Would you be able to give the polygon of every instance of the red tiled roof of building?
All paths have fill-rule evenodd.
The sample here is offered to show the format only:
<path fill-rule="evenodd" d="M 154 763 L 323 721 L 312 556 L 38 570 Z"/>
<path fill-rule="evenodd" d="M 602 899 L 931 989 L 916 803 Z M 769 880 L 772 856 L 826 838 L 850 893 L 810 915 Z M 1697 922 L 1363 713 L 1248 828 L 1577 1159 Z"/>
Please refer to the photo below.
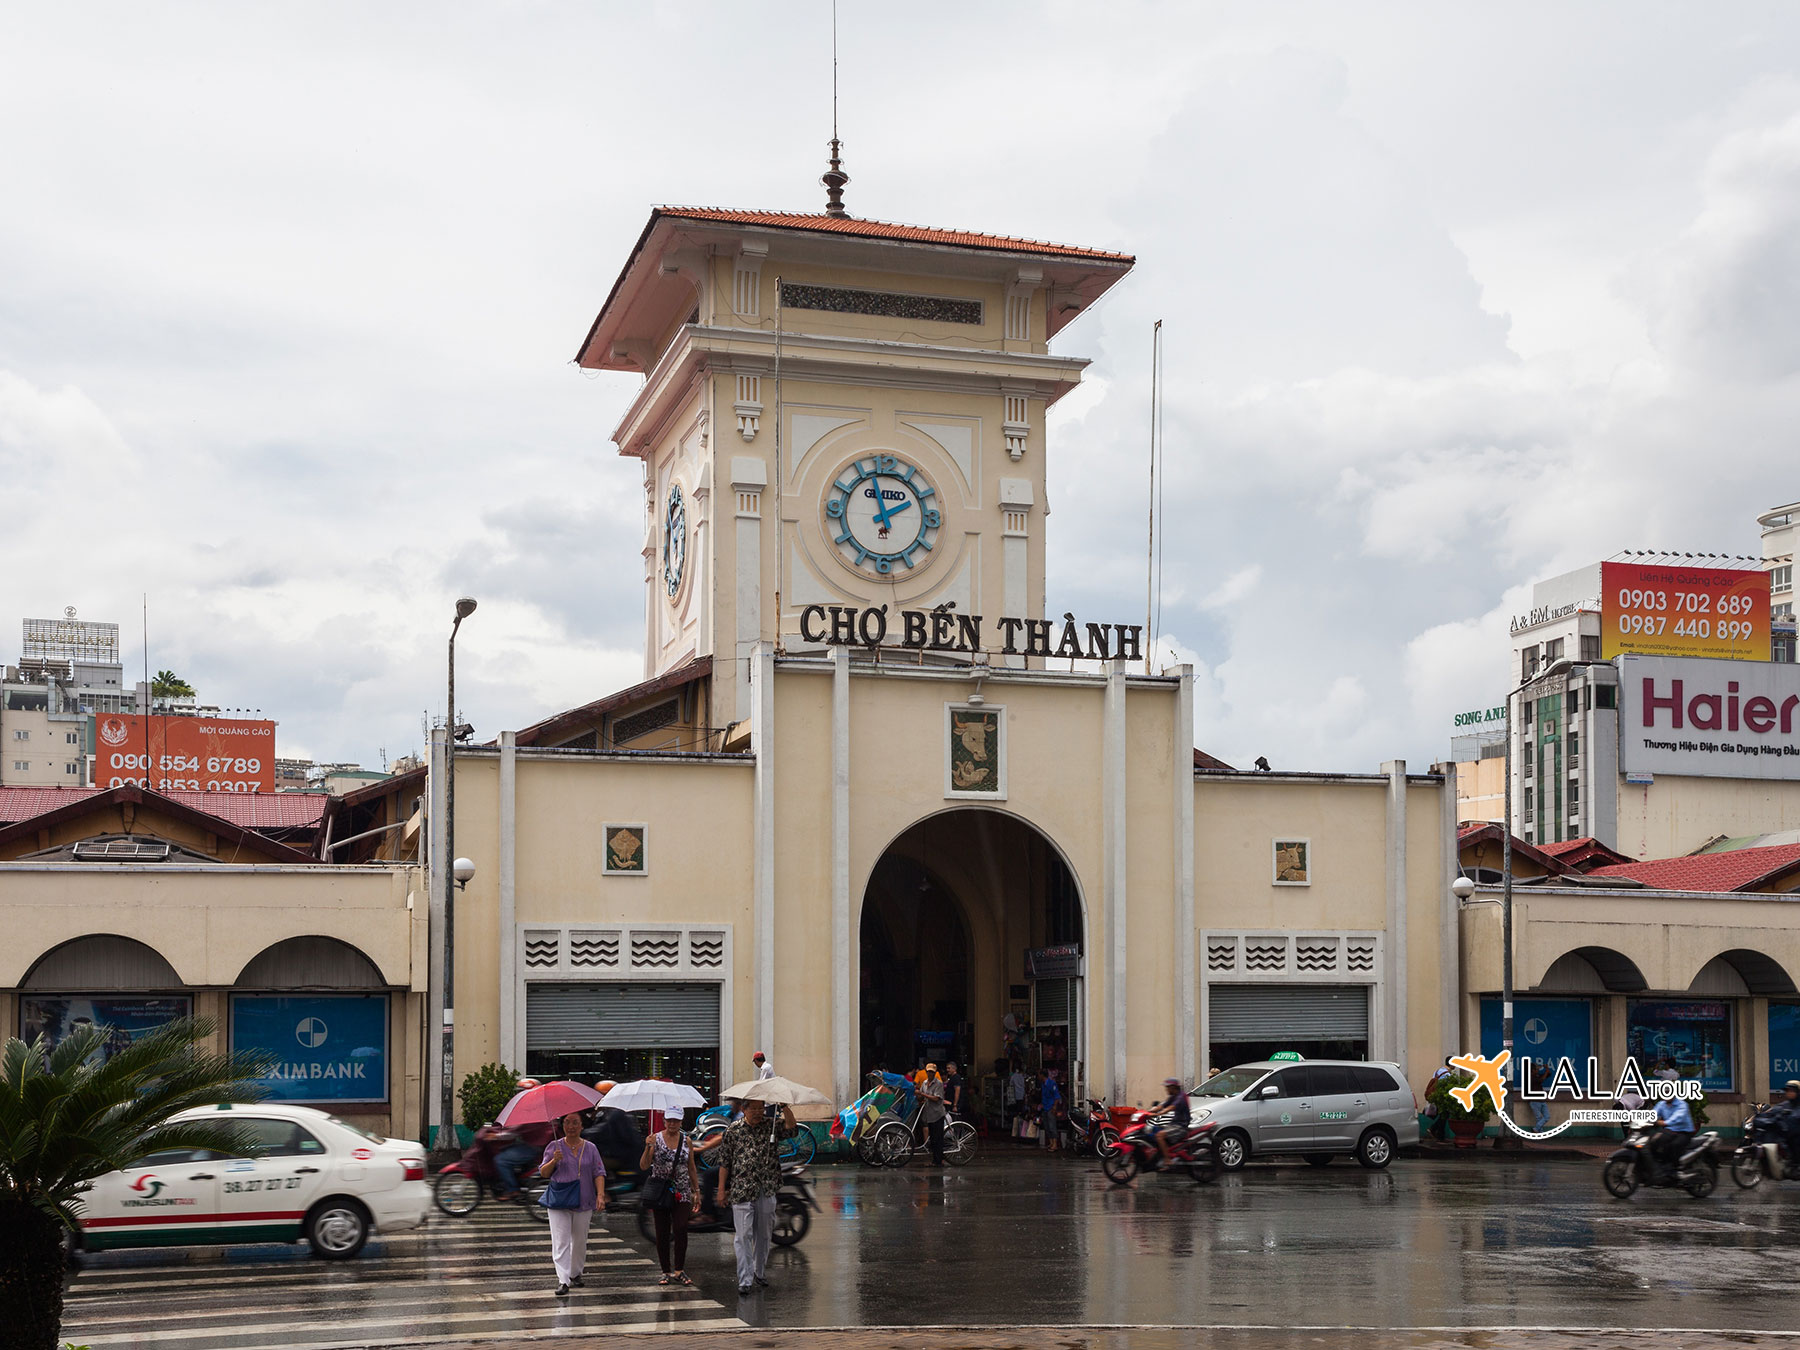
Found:
<path fill-rule="evenodd" d="M 1616 878 L 1634 880 L 1647 888 L 1707 892 L 1746 891 L 1781 878 L 1783 873 L 1800 873 L 1800 843 L 1664 859 L 1656 859 L 1595 868 L 1587 874 L 1596 878 Z"/>
<path fill-rule="evenodd" d="M 1539 846 L 1541 851 L 1581 871 L 1590 873 L 1603 866 L 1628 864 L 1634 861 L 1630 856 L 1608 846 L 1591 835 L 1570 840 L 1545 842 Z"/>
<path fill-rule="evenodd" d="M 671 206 L 658 206 L 655 213 L 664 216 L 742 225 L 755 225 L 988 250 L 1096 260 L 1129 264 L 1135 261 L 1134 255 L 1010 236 L 908 225 L 846 216 L 807 213 Z"/>
<path fill-rule="evenodd" d="M 1194 767 L 1196 771 L 1219 773 L 1233 773 L 1237 772 L 1234 767 L 1212 755 L 1195 747 L 1194 752 Z"/>
<path fill-rule="evenodd" d="M 330 798 L 324 793 L 237 793 L 194 791 L 174 791 L 162 794 L 189 807 L 245 828 L 257 830 L 317 827 L 324 815 Z M 100 788 L 0 786 L 0 826 L 29 819 L 99 794 Z"/>

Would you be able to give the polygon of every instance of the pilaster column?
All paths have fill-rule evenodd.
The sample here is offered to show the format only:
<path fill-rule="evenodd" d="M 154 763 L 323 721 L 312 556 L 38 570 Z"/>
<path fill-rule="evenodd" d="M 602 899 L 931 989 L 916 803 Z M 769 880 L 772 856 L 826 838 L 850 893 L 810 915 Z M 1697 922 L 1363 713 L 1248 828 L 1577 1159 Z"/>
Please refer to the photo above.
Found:
<path fill-rule="evenodd" d="M 1028 536 L 1030 515 L 1034 502 L 1034 491 L 1031 479 L 1002 477 L 999 487 L 999 503 L 1002 516 L 1002 610 L 1005 615 L 1015 617 L 1036 617 L 1029 609 Z M 998 659 L 1008 666 L 1022 667 L 1026 664 L 1024 655 L 1002 655 Z"/>
<path fill-rule="evenodd" d="M 1103 765 L 1103 887 L 1108 923 L 1108 1063 L 1109 1100 L 1119 1105 L 1127 1102 L 1128 996 L 1127 903 L 1128 851 L 1126 804 L 1126 684 L 1123 660 L 1110 662 L 1104 702 Z"/>
<path fill-rule="evenodd" d="M 832 1050 L 834 1101 L 847 1102 L 857 1095 L 852 1037 L 852 903 L 850 878 L 850 665 L 848 647 L 833 648 L 831 860 L 832 892 Z"/>
<path fill-rule="evenodd" d="M 754 758 L 754 853 L 753 866 L 754 1034 L 757 1046 L 774 1055 L 780 1053 L 775 1044 L 775 899 L 774 686 L 774 644 L 758 641 L 752 654 L 751 705 L 751 729 Z"/>
<path fill-rule="evenodd" d="M 744 720 L 751 706 L 751 658 L 762 637 L 761 599 L 762 595 L 761 552 L 762 519 L 759 505 L 769 476 L 766 464 L 759 457 L 747 456 L 731 458 L 732 489 L 735 501 L 734 613 L 735 631 L 732 720 Z"/>
<path fill-rule="evenodd" d="M 501 732 L 499 778 L 498 975 L 498 1055 L 501 1061 L 523 1073 L 523 1037 L 518 1034 L 516 961 L 517 926 L 516 915 L 516 733 L 510 730 Z"/>
<path fill-rule="evenodd" d="M 1195 871 L 1193 666 L 1183 665 L 1177 668 L 1180 680 L 1176 693 L 1174 752 L 1175 888 L 1175 1035 L 1177 1074 L 1184 1084 L 1196 1081 L 1199 1073 L 1198 1018 L 1198 938 L 1195 917 Z"/>
<path fill-rule="evenodd" d="M 1407 1054 L 1407 923 L 1406 764 L 1402 759 L 1383 763 L 1382 770 L 1388 777 L 1386 820 L 1385 874 L 1387 899 L 1386 968 L 1386 996 L 1384 1003 L 1387 1042 L 1391 1059 L 1405 1070 Z"/>

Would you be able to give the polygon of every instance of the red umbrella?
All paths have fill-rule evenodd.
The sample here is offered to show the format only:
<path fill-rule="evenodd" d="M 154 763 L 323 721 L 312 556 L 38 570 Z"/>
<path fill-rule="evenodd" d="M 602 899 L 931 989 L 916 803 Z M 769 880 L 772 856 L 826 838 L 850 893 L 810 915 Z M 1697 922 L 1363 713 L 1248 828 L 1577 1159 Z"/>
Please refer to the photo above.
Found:
<path fill-rule="evenodd" d="M 601 1094 L 575 1081 L 552 1081 L 517 1093 L 502 1109 L 497 1118 L 500 1124 L 514 1126 L 525 1124 L 553 1122 L 568 1113 L 589 1110 L 601 1100 Z"/>

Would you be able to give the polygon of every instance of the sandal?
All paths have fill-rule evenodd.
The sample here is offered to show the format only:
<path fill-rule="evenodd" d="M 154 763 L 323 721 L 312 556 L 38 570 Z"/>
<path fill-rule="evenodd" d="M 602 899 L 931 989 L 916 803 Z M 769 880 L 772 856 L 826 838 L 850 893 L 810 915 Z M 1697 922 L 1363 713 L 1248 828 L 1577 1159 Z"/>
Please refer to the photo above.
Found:
<path fill-rule="evenodd" d="M 658 1282 L 659 1287 L 665 1287 L 670 1285 L 674 1277 L 666 1273 L 661 1276 Z"/>
<path fill-rule="evenodd" d="M 695 1287 L 693 1282 L 684 1272 L 676 1274 L 675 1278 L 678 1283 L 684 1286 L 691 1288 Z"/>

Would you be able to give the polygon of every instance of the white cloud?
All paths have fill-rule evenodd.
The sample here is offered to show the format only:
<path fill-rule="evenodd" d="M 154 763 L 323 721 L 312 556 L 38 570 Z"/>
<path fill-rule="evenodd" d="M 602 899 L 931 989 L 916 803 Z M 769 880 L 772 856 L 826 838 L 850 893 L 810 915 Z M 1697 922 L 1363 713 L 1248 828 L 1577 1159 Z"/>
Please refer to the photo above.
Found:
<path fill-rule="evenodd" d="M 1164 644 L 1195 668 L 1201 745 L 1235 763 L 1354 770 L 1442 756 L 1448 710 L 1504 688 L 1502 616 L 1522 583 L 1633 545 L 1749 551 L 1756 509 L 1795 497 L 1792 433 L 1800 408 L 1800 13 L 1676 10 L 1647 25 L 1624 3 L 1497 12 L 1319 3 L 1223 12 L 1120 0 L 1102 25 L 1076 3 L 956 5 L 845 8 L 843 123 L 857 213 L 1129 248 L 1138 270 L 1057 342 L 1094 366 L 1050 421 L 1049 611 L 1130 622 L 1141 608 L 1150 324 L 1165 320 Z M 721 3 L 704 7 L 18 8 L 0 54 L 0 446 L 15 556 L 55 562 L 0 571 L 0 619 L 62 611 L 129 622 L 149 592 L 153 654 L 223 704 L 258 706 L 282 719 L 283 748 L 366 759 L 416 743 L 420 713 L 439 710 L 450 599 L 472 589 L 483 604 L 459 640 L 460 702 L 483 735 L 636 679 L 642 608 L 638 469 L 604 442 L 635 382 L 573 371 L 568 361 L 655 201 L 817 206 L 829 68 L 823 15 Z M 782 70 L 762 96 L 753 137 L 732 131 L 744 70 Z M 679 97 L 659 59 L 673 41 L 682 53 Z"/>

